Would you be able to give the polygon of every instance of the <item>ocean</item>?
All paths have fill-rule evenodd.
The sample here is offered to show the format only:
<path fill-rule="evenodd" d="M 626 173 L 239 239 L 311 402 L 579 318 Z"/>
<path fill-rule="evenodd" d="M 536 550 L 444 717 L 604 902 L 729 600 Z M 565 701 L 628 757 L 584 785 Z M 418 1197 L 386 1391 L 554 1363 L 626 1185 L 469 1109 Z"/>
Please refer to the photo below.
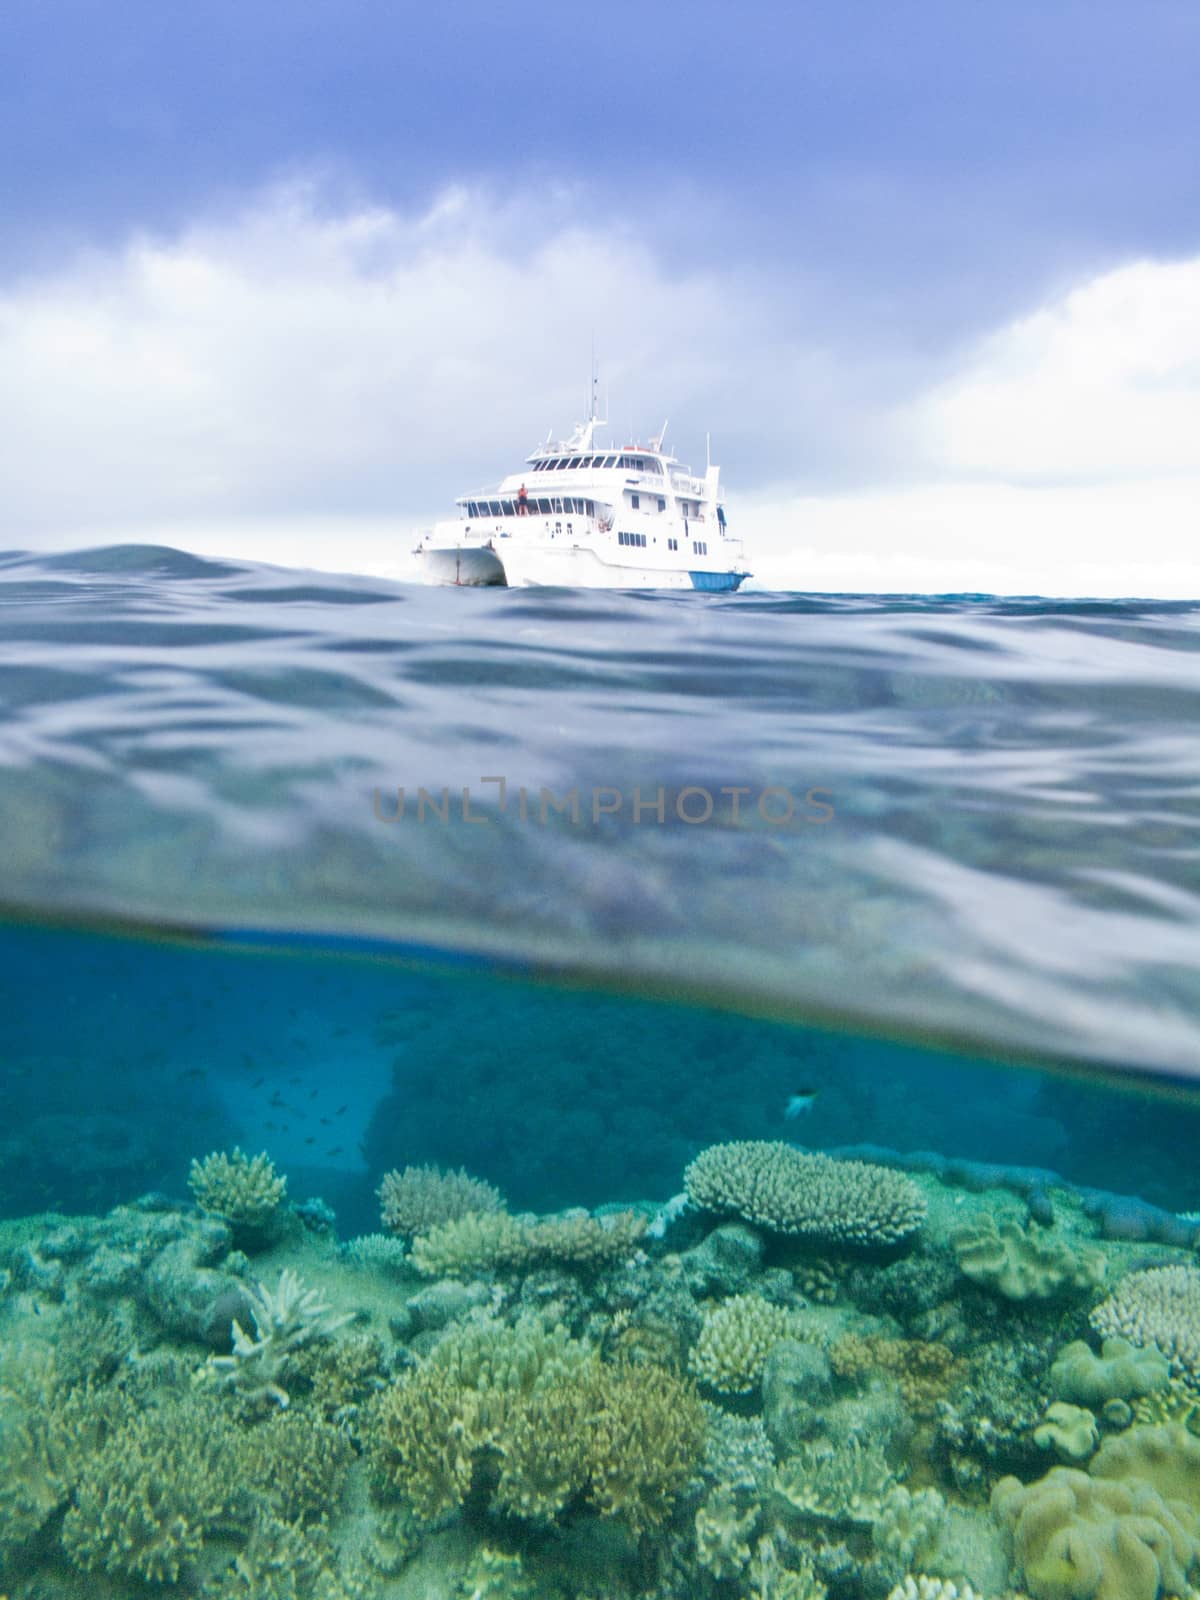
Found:
<path fill-rule="evenodd" d="M 698 595 L 427 589 L 128 546 L 0 561 L 0 1596 L 580 1600 L 1165 1600 L 1200 1581 L 1200 604 L 914 596 Z"/>

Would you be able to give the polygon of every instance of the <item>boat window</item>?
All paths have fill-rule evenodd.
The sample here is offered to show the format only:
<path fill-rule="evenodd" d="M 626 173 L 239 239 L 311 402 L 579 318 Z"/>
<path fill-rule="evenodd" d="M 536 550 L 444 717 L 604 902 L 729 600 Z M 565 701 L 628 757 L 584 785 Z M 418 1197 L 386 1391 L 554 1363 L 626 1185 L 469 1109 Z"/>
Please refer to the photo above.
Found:
<path fill-rule="evenodd" d="M 555 498 L 552 503 L 552 509 L 555 514 L 562 514 L 563 502 L 561 498 Z"/>
<path fill-rule="evenodd" d="M 581 461 L 581 457 L 573 457 L 566 463 L 569 470 L 575 469 L 579 467 Z"/>
<path fill-rule="evenodd" d="M 631 495 L 631 501 L 633 509 L 640 509 L 640 498 L 638 494 L 635 493 Z"/>
<path fill-rule="evenodd" d="M 659 496 L 657 503 L 659 512 L 664 512 L 666 508 L 666 503 L 665 498 Z"/>
<path fill-rule="evenodd" d="M 475 518 L 477 515 L 476 503 L 470 502 L 466 509 L 468 517 Z"/>
<path fill-rule="evenodd" d="M 536 512 L 543 515 L 549 515 L 551 508 L 551 504 L 549 499 L 545 498 L 539 498 L 535 503 Z"/>

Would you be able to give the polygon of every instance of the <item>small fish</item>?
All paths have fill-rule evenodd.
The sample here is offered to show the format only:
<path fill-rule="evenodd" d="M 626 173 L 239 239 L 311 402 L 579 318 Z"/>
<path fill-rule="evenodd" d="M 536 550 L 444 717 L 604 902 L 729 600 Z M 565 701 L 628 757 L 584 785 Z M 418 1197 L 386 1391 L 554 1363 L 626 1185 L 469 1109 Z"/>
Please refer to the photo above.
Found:
<path fill-rule="evenodd" d="M 266 1079 L 261 1076 L 255 1080 L 251 1086 L 252 1089 L 256 1089 L 262 1086 Z"/>
<path fill-rule="evenodd" d="M 321 1126 L 326 1127 L 330 1126 L 332 1123 L 332 1119 L 328 1117 L 320 1117 L 320 1122 Z"/>
<path fill-rule="evenodd" d="M 335 1116 L 342 1116 L 348 1109 L 348 1103 L 338 1107 L 335 1113 Z"/>
<path fill-rule="evenodd" d="M 184 1071 L 182 1075 L 183 1079 L 203 1079 L 207 1074 L 207 1069 L 196 1067 Z"/>
<path fill-rule="evenodd" d="M 784 1117 L 789 1120 L 795 1120 L 808 1113 L 817 1099 L 818 1089 L 810 1087 L 804 1087 L 789 1097 L 784 1110 Z"/>
<path fill-rule="evenodd" d="M 309 1099 L 311 1100 L 316 1098 L 318 1094 L 319 1090 L 315 1088 L 310 1091 Z"/>
<path fill-rule="evenodd" d="M 343 1152 L 344 1146 L 338 1145 L 331 1148 L 327 1151 L 327 1155 L 331 1157 L 339 1155 Z"/>
<path fill-rule="evenodd" d="M 305 1139 L 304 1143 L 307 1145 L 313 1145 L 316 1141 L 314 1136 L 310 1136 Z"/>

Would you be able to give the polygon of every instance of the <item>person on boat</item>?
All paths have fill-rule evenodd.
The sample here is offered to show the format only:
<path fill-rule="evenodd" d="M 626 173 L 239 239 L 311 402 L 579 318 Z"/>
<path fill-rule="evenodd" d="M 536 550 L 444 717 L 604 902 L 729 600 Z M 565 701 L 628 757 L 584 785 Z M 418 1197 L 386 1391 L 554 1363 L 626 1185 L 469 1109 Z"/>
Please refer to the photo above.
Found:
<path fill-rule="evenodd" d="M 528 499 L 526 487 L 523 482 L 518 491 L 517 504 L 517 511 L 518 515 L 528 515 Z"/>

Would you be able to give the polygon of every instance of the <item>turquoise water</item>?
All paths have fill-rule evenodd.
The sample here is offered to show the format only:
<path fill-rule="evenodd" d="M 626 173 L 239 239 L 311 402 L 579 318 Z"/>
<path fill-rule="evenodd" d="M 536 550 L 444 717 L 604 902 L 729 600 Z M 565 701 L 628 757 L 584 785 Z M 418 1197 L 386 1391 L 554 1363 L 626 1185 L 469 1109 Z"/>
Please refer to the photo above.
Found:
<path fill-rule="evenodd" d="M 1200 873 L 1200 607 L 1139 603 L 427 591 L 125 548 L 0 564 L 0 1063 L 0 1595 L 23 1596 L 683 1597 L 1070 1596 L 1159 1600 L 1200 1582 Z M 1135 1334 L 1130 1367 L 1087 1368 L 1114 1327 Z M 726 1188 L 715 1202 L 692 1163 L 715 1148 Z M 1127 1527 L 1114 1483 L 1137 1485 L 1142 1523 Z M 1082 1339 L 1086 1376 L 1064 1377 L 1059 1355 Z"/>

